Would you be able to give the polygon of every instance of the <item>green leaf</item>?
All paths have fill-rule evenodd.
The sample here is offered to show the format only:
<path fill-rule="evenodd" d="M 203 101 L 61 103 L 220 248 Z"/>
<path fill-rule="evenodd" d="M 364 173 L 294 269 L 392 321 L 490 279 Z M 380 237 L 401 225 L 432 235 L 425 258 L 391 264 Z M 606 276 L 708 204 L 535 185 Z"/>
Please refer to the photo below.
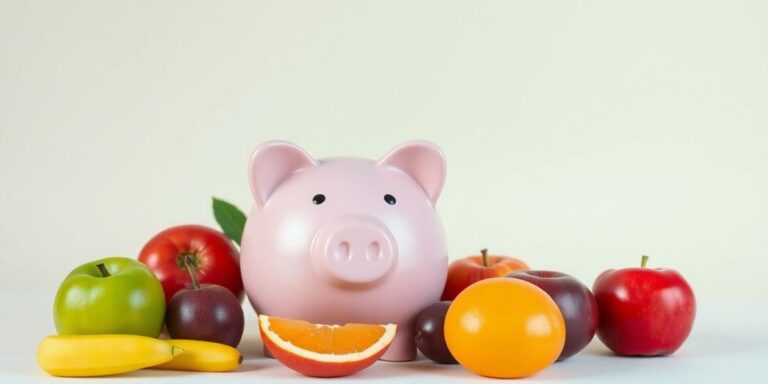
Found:
<path fill-rule="evenodd" d="M 214 217 L 225 234 L 239 246 L 240 246 L 242 236 L 246 220 L 246 217 L 244 213 L 234 205 L 223 200 L 213 197 L 213 209 Z"/>

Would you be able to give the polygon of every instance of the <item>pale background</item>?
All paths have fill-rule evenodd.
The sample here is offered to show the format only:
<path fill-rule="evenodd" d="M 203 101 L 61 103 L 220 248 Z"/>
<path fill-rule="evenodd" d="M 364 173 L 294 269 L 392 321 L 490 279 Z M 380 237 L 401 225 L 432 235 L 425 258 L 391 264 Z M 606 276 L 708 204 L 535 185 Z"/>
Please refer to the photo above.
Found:
<path fill-rule="evenodd" d="M 20 366 L 42 379 L 32 356 L 37 340 L 53 330 L 49 304 L 65 273 L 85 261 L 113 255 L 136 256 L 144 242 L 161 229 L 186 222 L 216 226 L 210 210 L 210 196 L 220 196 L 248 210 L 252 203 L 245 171 L 251 150 L 262 141 L 279 138 L 294 141 L 316 157 L 347 155 L 377 158 L 403 140 L 430 139 L 442 147 L 448 158 L 448 180 L 438 205 L 446 230 L 451 258 L 463 257 L 483 247 L 525 259 L 531 266 L 572 273 L 590 286 L 600 270 L 638 264 L 641 253 L 651 255 L 650 265 L 676 268 L 687 277 L 699 298 L 699 320 L 690 341 L 689 353 L 727 354 L 753 342 L 761 362 L 766 360 L 766 312 L 768 225 L 768 3 L 761 1 L 648 1 L 626 2 L 483 1 L 303 1 L 209 2 L 205 1 L 0 1 L 0 242 L 2 246 L 0 287 L 7 305 L 3 328 L 4 370 Z M 694 361 L 681 377 L 717 363 Z M 27 353 L 12 361 L 12 350 Z"/>

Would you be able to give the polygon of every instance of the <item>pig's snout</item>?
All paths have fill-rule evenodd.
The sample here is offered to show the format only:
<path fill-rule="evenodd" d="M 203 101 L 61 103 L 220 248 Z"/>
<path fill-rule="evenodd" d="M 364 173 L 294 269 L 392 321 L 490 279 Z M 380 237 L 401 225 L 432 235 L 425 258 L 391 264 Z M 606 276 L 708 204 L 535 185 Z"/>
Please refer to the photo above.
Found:
<path fill-rule="evenodd" d="M 382 278 L 395 266 L 397 259 L 397 245 L 389 229 L 380 221 L 372 217 L 361 215 L 351 215 L 338 218 L 322 226 L 314 236 L 311 256 L 313 264 L 318 271 L 338 281 L 357 284 L 372 283 Z"/>

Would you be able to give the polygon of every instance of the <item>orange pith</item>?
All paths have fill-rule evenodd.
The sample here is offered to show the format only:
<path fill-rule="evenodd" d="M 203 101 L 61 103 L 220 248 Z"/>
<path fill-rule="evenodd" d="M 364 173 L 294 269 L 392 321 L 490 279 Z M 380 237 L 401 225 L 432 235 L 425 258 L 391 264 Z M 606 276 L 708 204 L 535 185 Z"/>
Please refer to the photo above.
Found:
<path fill-rule="evenodd" d="M 270 317 L 270 329 L 283 339 L 302 349 L 325 354 L 344 354 L 360 352 L 371 346 L 383 336 L 386 329 L 379 325 L 353 323 L 342 326 L 316 325 L 306 321 Z"/>

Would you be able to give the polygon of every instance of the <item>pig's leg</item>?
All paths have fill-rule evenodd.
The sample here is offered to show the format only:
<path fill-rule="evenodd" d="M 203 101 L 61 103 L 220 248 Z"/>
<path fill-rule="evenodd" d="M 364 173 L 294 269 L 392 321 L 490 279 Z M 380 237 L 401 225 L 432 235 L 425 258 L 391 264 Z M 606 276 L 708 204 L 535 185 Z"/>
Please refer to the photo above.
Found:
<path fill-rule="evenodd" d="M 381 358 L 381 360 L 398 362 L 414 360 L 416 357 L 416 349 L 413 330 L 413 325 L 406 326 L 398 325 L 397 333 L 391 345 Z"/>

